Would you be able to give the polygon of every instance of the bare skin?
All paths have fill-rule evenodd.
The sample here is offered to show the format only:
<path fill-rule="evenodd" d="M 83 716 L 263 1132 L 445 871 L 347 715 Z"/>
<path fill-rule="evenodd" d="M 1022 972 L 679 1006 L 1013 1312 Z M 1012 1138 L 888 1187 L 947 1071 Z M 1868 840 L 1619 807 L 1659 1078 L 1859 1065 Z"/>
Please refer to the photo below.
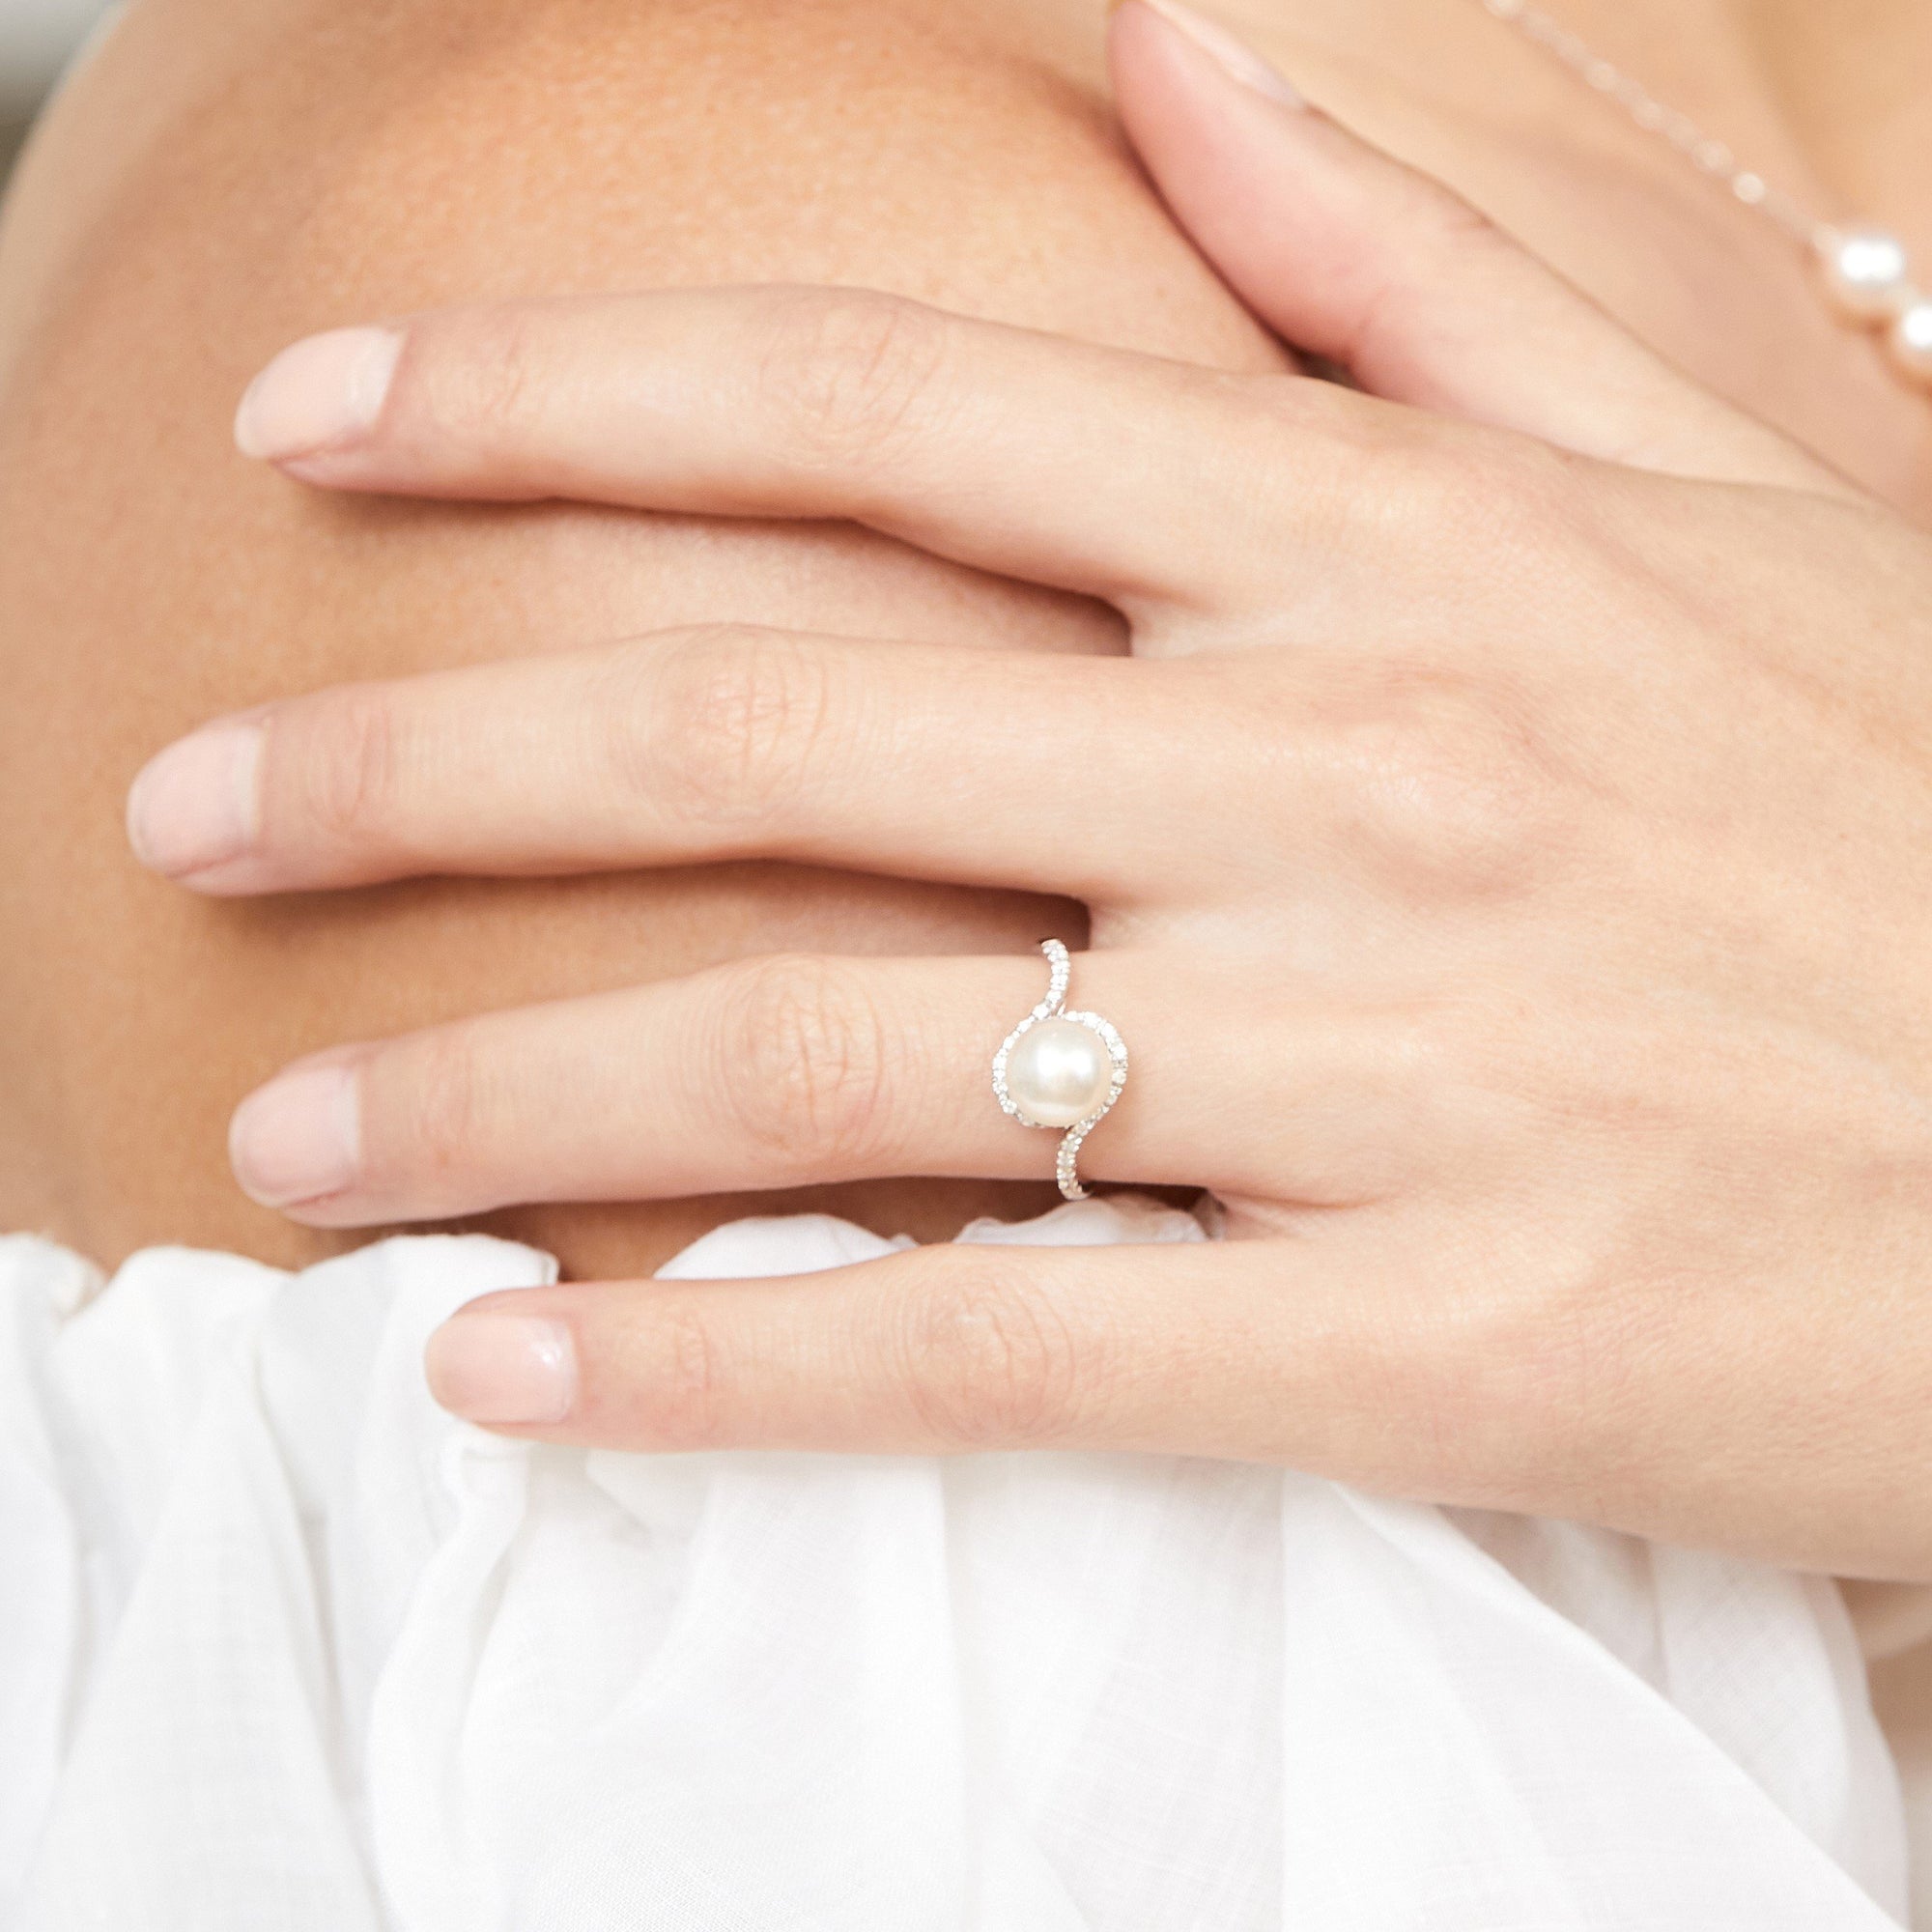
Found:
<path fill-rule="evenodd" d="M 138 875 L 121 846 L 119 793 L 144 756 L 197 714 L 334 677 L 569 645 L 724 614 L 945 640 L 995 629 L 1051 650 L 1112 649 L 1117 628 L 1098 609 L 941 567 L 852 531 L 763 532 L 568 509 L 476 514 L 381 504 L 343 513 L 256 473 L 229 449 L 229 417 L 247 375 L 273 346 L 315 323 L 467 295 L 773 276 L 891 284 L 966 307 L 1249 367 L 1279 357 L 1170 229 L 1113 144 L 1098 100 L 1061 74 L 1073 53 L 996 14 L 949 32 L 931 6 L 778 7 L 282 6 L 237 40 L 228 10 L 151 0 L 69 95 L 27 170 L 6 245 L 0 492 L 7 667 L 2 925 L 12 937 L 0 998 L 0 1225 L 43 1227 L 110 1263 L 141 1243 L 179 1238 L 294 1262 L 331 1246 L 245 1203 L 225 1171 L 225 1126 L 234 1101 L 294 1048 L 549 992 L 621 984 L 763 949 L 838 943 L 888 950 L 1022 948 L 1045 927 L 1079 931 L 1073 909 L 750 867 L 515 888 L 405 887 L 332 908 L 291 903 L 206 915 Z M 554 1246 L 577 1272 L 650 1265 L 729 1210 L 701 1203 L 665 1209 L 533 1213 L 497 1223 Z M 942 1235 L 975 1210 L 1026 1211 L 1035 1189 L 873 1188 L 839 1204 L 878 1225 Z M 928 203 L 943 191 L 959 219 L 942 241 Z"/>
<path fill-rule="evenodd" d="M 43 1228 L 110 1263 L 148 1241 L 187 1240 L 295 1263 L 348 1238 L 296 1228 L 242 1199 L 223 1158 L 229 1109 L 276 1066 L 307 1049 L 526 1001 L 631 983 L 765 950 L 1016 952 L 1079 916 L 1033 901 L 751 867 L 559 882 L 402 885 L 327 900 L 219 905 L 170 892 L 128 860 L 119 822 L 127 780 L 157 746 L 208 716 L 343 679 L 575 646 L 711 617 L 962 644 L 992 636 L 1060 651 L 1118 649 L 1119 629 L 1098 608 L 1001 583 L 841 529 L 770 530 L 566 508 L 487 510 L 321 499 L 234 459 L 226 423 L 244 379 L 285 341 L 329 325 L 480 297 L 765 279 L 862 282 L 982 314 L 1241 370 L 1277 366 L 1281 354 L 1176 235 L 1107 128 L 1094 6 L 887 0 L 613 8 L 582 0 L 266 0 L 243 14 L 198 0 L 142 0 L 43 129 L 0 237 L 0 658 L 10 695 L 0 730 L 0 1226 Z M 1586 97 L 1466 0 L 1255 0 L 1224 10 L 1323 106 L 1459 187 L 1693 372 L 1906 508 L 1932 515 L 1932 413 L 1827 316 L 1786 244 Z M 1791 6 L 1579 5 L 1565 16 L 1800 191 L 1886 218 L 1932 257 L 1926 136 L 1900 108 L 1896 74 L 1925 71 L 1924 27 L 1908 5 L 1864 5 L 1855 34 Z M 490 1224 L 543 1241 L 577 1274 L 637 1274 L 724 1214 L 775 1204 L 733 1201 L 519 1211 Z M 826 1193 L 824 1203 L 878 1226 L 936 1236 L 979 1210 L 1022 1211 L 1031 1189 L 910 1182 Z"/>

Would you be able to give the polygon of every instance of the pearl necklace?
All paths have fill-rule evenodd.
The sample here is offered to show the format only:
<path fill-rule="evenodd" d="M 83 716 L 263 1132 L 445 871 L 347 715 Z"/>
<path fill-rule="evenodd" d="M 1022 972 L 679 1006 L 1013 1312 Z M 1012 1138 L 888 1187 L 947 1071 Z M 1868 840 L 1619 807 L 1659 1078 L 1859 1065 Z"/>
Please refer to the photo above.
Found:
<path fill-rule="evenodd" d="M 1904 243 L 1888 232 L 1867 226 L 1841 228 L 1816 218 L 1804 206 L 1739 162 L 1733 152 L 1682 113 L 1664 105 L 1569 29 L 1525 0 L 1480 0 L 1488 13 L 1549 54 L 1596 92 L 1622 107 L 1640 129 L 1662 140 L 1699 171 L 1723 186 L 1741 203 L 1769 219 L 1816 257 L 1827 295 L 1841 317 L 1852 327 L 1884 330 L 1893 364 L 1905 380 L 1932 389 L 1932 298 L 1915 287 Z"/>

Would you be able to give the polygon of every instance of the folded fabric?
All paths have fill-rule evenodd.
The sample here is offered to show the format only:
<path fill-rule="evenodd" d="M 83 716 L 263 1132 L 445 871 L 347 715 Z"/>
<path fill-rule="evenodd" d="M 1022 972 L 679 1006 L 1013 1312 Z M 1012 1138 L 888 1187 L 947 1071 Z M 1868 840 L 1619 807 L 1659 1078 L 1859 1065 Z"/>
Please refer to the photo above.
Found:
<path fill-rule="evenodd" d="M 23 1932 L 1861 1932 L 1905 1921 L 1906 1861 L 1900 1795 L 1838 1591 L 1830 1583 L 1578 1527 L 1381 1501 L 1288 1471 L 1179 1460 L 1064 1455 L 866 1459 L 757 1455 L 644 1457 L 525 1447 L 460 1425 L 434 1407 L 418 1365 L 431 1327 L 472 1294 L 550 1279 L 547 1257 L 482 1237 L 396 1238 L 291 1276 L 232 1257 L 165 1249 L 136 1256 L 108 1283 L 68 1252 L 24 1236 L 0 1242 L 0 1924 Z M 885 1253 L 891 1243 L 823 1216 L 738 1222 L 700 1240 L 666 1272 L 689 1279 L 815 1270 Z M 1040 1244 L 1202 1239 L 1188 1216 L 1118 1198 L 961 1238 Z"/>

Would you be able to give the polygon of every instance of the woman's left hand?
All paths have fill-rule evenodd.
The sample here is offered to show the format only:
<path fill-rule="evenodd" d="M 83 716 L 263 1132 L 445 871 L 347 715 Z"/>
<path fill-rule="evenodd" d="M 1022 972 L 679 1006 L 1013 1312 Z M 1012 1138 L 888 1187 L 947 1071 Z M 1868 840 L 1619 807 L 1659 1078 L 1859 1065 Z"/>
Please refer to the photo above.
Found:
<path fill-rule="evenodd" d="M 1116 1022 L 1132 1050 L 1132 1079 L 1081 1155 L 1095 1178 L 1210 1187 L 1241 1240 L 1193 1247 L 926 1249 L 810 1280 L 561 1286 L 472 1304 L 432 1345 L 438 1393 L 476 1421 L 555 1440 L 654 1448 L 763 1444 L 895 1452 L 1052 1444 L 1267 1460 L 1430 1499 L 1560 1515 L 1857 1574 L 1932 1574 L 1932 542 L 1665 365 L 1444 193 L 1222 68 L 1139 4 L 1114 26 L 1122 110 L 1179 217 L 1287 340 L 1348 365 L 1370 395 L 1304 378 L 1236 378 L 974 323 L 881 297 L 801 291 L 687 293 L 449 313 L 301 346 L 273 369 L 244 410 L 244 441 L 319 485 L 447 496 L 583 497 L 673 510 L 854 519 L 956 559 L 1111 600 L 1130 622 L 1135 657 L 1098 662 L 720 629 L 301 698 L 197 734 L 143 776 L 131 817 L 149 862 L 210 893 L 314 890 L 428 871 L 537 872 L 762 856 L 1070 895 L 1094 908 L 1072 999 Z M 1043 990 L 1039 959 L 779 959 L 332 1052 L 287 1071 L 237 1116 L 237 1169 L 257 1196 L 333 1227 L 465 1214 L 513 1201 L 667 1196 L 898 1174 L 1045 1175 L 1055 1143 L 1003 1116 L 988 1088 L 993 1051 Z"/>

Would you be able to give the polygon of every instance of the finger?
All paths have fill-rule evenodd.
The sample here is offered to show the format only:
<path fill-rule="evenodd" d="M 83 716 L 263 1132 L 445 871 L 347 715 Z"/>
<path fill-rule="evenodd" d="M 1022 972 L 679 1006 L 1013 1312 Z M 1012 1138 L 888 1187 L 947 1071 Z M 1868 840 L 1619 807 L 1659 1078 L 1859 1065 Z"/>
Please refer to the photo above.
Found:
<path fill-rule="evenodd" d="M 437 1400 L 474 1422 L 545 1439 L 653 1452 L 730 1448 L 922 1454 L 1044 1448 L 1183 1454 L 1289 1465 L 1366 1486 L 1518 1508 L 1548 1500 L 1534 1487 L 1568 1460 L 1539 1453 L 1576 1424 L 1532 1327 L 1499 1291 L 1464 1291 L 1440 1264 L 1413 1263 L 1384 1233 L 1362 1228 L 1294 1240 L 1068 1248 L 964 1245 L 932 1247 L 811 1276 L 748 1282 L 676 1281 L 557 1287 L 490 1295 L 463 1310 L 431 1340 L 427 1368 Z"/>
<path fill-rule="evenodd" d="M 344 489 L 496 499 L 578 498 L 673 512 L 852 520 L 959 561 L 1117 602 L 1214 603 L 1216 585 L 1282 575 L 1296 527 L 1281 502 L 1299 469 L 1334 492 L 1342 422 L 1376 406 L 1302 378 L 1241 378 L 952 315 L 895 297 L 849 290 L 770 288 L 674 292 L 468 308 L 418 317 L 392 330 L 351 330 L 296 345 L 257 380 L 237 420 L 240 444 L 307 481 Z"/>
<path fill-rule="evenodd" d="M 990 1080 L 995 1049 L 1047 990 L 1044 962 L 1026 958 L 878 960 L 773 956 L 630 991 L 504 1012 L 321 1056 L 293 1067 L 242 1104 L 230 1136 L 236 1175 L 252 1197 L 312 1225 L 356 1226 L 464 1215 L 513 1203 L 669 1198 L 906 1175 L 1050 1178 L 1062 1135 L 1025 1126 L 1001 1112 Z M 1082 1175 L 1097 1179 L 1195 1184 L 1346 1201 L 1399 1182 L 1419 1130 L 1427 1067 L 1400 1012 L 1346 1014 L 1312 994 L 1298 1005 L 1257 990 L 1238 963 L 1211 970 L 1189 958 L 1105 952 L 1075 961 L 1071 1007 L 1100 1013 L 1124 1035 L 1132 1059 L 1127 1087 L 1082 1151 Z M 1108 1090 L 1112 1065 L 1095 1039 L 1091 1058 L 1096 1096 Z M 1251 1128 L 1268 1120 L 1265 1151 Z"/>
<path fill-rule="evenodd" d="M 1253 728 L 1258 696 L 1245 660 L 1143 663 L 870 642 L 718 626 L 602 650 L 529 659 L 323 692 L 209 726 L 162 753 L 134 783 L 128 806 L 129 839 L 147 864 L 202 891 L 227 895 L 344 887 L 430 872 L 512 875 L 760 857 L 1123 903 L 1178 889 L 1201 873 L 1195 828 L 1221 805 L 1237 763 L 1283 764 Z M 1268 737 L 1293 743 L 1291 719 Z"/>
<path fill-rule="evenodd" d="M 1112 22 L 1111 56 L 1121 114 L 1130 137 L 1177 218 L 1239 295 L 1293 345 L 1345 366 L 1366 389 L 1396 401 L 1516 430 L 1594 456 L 1693 476 L 1851 492 L 1851 485 L 1795 444 L 1683 374 L 1447 188 L 1372 148 L 1299 99 L 1241 43 L 1168 0 L 1124 0 Z"/>

